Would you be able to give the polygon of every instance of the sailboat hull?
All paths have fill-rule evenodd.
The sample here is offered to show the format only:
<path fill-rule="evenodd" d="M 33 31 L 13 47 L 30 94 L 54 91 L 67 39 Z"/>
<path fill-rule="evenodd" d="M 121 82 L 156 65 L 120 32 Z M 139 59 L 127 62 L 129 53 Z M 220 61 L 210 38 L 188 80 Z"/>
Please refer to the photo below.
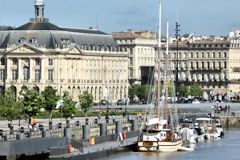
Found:
<path fill-rule="evenodd" d="M 137 143 L 138 147 L 138 150 L 144 152 L 174 152 L 178 151 L 180 147 L 181 147 L 183 143 L 182 144 L 182 140 L 177 140 L 179 141 L 171 142 L 167 142 L 151 141 L 140 141 Z"/>

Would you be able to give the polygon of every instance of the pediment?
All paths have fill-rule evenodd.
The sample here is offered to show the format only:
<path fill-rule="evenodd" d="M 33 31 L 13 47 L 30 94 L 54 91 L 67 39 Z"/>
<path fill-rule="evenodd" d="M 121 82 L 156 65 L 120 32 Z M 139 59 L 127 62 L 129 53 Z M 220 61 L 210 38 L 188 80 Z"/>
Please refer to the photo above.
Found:
<path fill-rule="evenodd" d="M 31 46 L 27 45 L 19 45 L 21 46 L 17 46 L 13 48 L 11 48 L 6 50 L 6 53 L 23 54 L 34 54 L 41 53 L 41 51 Z"/>
<path fill-rule="evenodd" d="M 83 54 L 83 53 L 79 47 L 75 46 L 71 49 L 69 49 L 68 53 L 73 54 Z"/>

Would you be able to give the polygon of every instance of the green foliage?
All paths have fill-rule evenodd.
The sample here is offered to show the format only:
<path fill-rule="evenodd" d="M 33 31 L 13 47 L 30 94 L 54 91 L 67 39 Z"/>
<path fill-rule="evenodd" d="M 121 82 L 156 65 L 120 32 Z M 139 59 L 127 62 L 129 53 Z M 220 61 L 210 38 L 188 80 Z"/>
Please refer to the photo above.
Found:
<path fill-rule="evenodd" d="M 27 90 L 23 92 L 22 91 L 21 96 L 22 97 L 21 101 L 23 105 L 23 112 L 27 118 L 30 118 L 37 115 L 40 111 L 41 107 L 42 109 L 43 103 L 43 99 L 40 94 L 33 90 Z"/>
<path fill-rule="evenodd" d="M 181 97 L 187 97 L 189 94 L 189 90 L 188 86 L 187 86 L 183 84 L 179 85 L 181 86 L 178 86 L 178 90 L 180 98 Z"/>
<path fill-rule="evenodd" d="M 140 84 L 134 84 L 130 86 L 129 89 L 129 97 L 132 101 L 136 95 L 137 97 L 137 93 L 139 89 L 141 86 Z"/>
<path fill-rule="evenodd" d="M 45 110 L 49 113 L 49 121 L 51 121 L 52 116 L 52 112 L 55 108 L 57 104 L 57 102 L 59 98 L 59 96 L 57 94 L 57 90 L 56 90 L 51 87 L 46 87 L 44 91 L 42 92 L 43 102 L 43 106 Z"/>
<path fill-rule="evenodd" d="M 137 97 L 138 95 L 139 99 L 143 100 L 147 100 L 148 94 L 150 93 L 150 89 L 151 89 L 150 85 L 145 84 L 147 85 L 143 85 L 138 89 L 137 93 Z"/>
<path fill-rule="evenodd" d="M 84 91 L 82 95 L 79 96 L 79 101 L 81 108 L 85 114 L 89 111 L 90 107 L 92 107 L 93 101 L 93 96 L 86 91 Z"/>
<path fill-rule="evenodd" d="M 202 94 L 202 90 L 200 85 L 198 84 L 193 84 L 190 88 L 190 95 L 197 97 L 197 96 L 201 96 Z"/>
<path fill-rule="evenodd" d="M 63 116 L 66 120 L 76 113 L 76 107 L 75 109 L 76 102 L 73 101 L 68 92 L 64 92 L 64 94 L 62 98 L 63 102 L 63 106 L 62 104 L 60 107 L 62 110 Z"/>
<path fill-rule="evenodd" d="M 151 89 L 150 85 L 146 84 L 147 85 L 134 84 L 133 85 L 129 87 L 129 97 L 132 101 L 136 95 L 140 100 L 146 100 Z"/>
<path fill-rule="evenodd" d="M 23 106 L 21 102 L 16 102 L 16 98 L 14 93 L 13 93 L 11 89 L 4 94 L 1 94 L 0 97 L 0 116 L 7 119 L 7 120 L 12 121 L 12 120 L 20 118 L 22 112 Z"/>

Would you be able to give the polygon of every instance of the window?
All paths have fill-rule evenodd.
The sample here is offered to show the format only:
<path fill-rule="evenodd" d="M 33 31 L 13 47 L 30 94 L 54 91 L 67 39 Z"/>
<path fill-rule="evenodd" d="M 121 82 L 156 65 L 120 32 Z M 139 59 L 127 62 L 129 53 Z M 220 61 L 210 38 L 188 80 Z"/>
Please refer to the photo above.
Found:
<path fill-rule="evenodd" d="M 199 54 L 200 53 L 196 52 L 196 57 L 199 58 Z"/>
<path fill-rule="evenodd" d="M 202 52 L 202 58 L 204 58 L 204 52 Z"/>
<path fill-rule="evenodd" d="M 210 58 L 210 54 L 211 53 L 207 52 L 207 57 Z"/>
<path fill-rule="evenodd" d="M 41 63 L 41 60 L 38 58 L 39 59 L 35 59 L 35 63 L 38 67 Z"/>
<path fill-rule="evenodd" d="M 48 61 L 49 65 L 53 65 L 53 59 L 49 59 Z"/>
<path fill-rule="evenodd" d="M 199 67 L 199 63 L 197 62 L 196 62 L 196 67 L 197 71 Z"/>
<path fill-rule="evenodd" d="M 41 75 L 40 69 L 36 69 L 35 72 L 35 81 L 38 82 L 40 81 L 41 77 L 40 73 Z"/>
<path fill-rule="evenodd" d="M 3 58 L 1 58 L 1 65 L 5 65 L 5 59 Z"/>
<path fill-rule="evenodd" d="M 221 58 L 221 52 L 217 53 L 220 55 L 217 57 Z"/>
<path fill-rule="evenodd" d="M 207 62 L 207 67 L 209 70 L 210 66 L 210 62 Z"/>
<path fill-rule="evenodd" d="M 18 78 L 18 73 L 17 69 L 12 69 L 12 80 L 17 80 Z"/>
<path fill-rule="evenodd" d="M 202 62 L 202 69 L 204 69 L 204 62 Z"/>
<path fill-rule="evenodd" d="M 24 80 L 29 80 L 29 68 L 25 66 L 23 69 L 23 74 Z"/>
<path fill-rule="evenodd" d="M 221 70 L 221 62 L 219 62 L 219 67 Z"/>
<path fill-rule="evenodd" d="M 53 81 L 53 71 L 54 70 L 50 69 L 48 71 L 48 79 L 49 81 Z"/>
<path fill-rule="evenodd" d="M 19 43 L 24 43 L 25 42 L 25 38 L 20 38 L 19 41 Z"/>
<path fill-rule="evenodd" d="M 213 54 L 213 58 L 217 57 L 216 56 L 214 51 Z"/>
<path fill-rule="evenodd" d="M 13 65 L 17 65 L 18 61 L 18 60 L 19 59 L 15 58 L 12 60 L 13 64 Z"/>
<path fill-rule="evenodd" d="M 213 62 L 213 69 L 215 69 L 215 62 Z"/>
<path fill-rule="evenodd" d="M 0 80 L 4 80 L 5 78 L 5 70 L 4 69 L 0 69 Z"/>
<path fill-rule="evenodd" d="M 193 52 L 190 53 L 191 58 L 193 58 Z"/>
<path fill-rule="evenodd" d="M 227 54 L 228 53 L 224 52 L 224 58 L 227 58 Z"/>
<path fill-rule="evenodd" d="M 224 62 L 224 69 L 227 69 L 227 62 Z"/>
<path fill-rule="evenodd" d="M 193 62 L 191 62 L 191 67 L 193 70 Z"/>

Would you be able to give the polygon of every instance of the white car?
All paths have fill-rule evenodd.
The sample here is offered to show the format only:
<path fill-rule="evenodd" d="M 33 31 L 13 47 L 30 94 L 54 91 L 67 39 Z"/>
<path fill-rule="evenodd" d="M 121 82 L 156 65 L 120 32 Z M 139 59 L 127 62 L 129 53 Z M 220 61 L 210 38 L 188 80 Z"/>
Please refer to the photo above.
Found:
<path fill-rule="evenodd" d="M 192 102 L 192 104 L 200 104 L 200 101 L 196 99 L 195 98 Z"/>

